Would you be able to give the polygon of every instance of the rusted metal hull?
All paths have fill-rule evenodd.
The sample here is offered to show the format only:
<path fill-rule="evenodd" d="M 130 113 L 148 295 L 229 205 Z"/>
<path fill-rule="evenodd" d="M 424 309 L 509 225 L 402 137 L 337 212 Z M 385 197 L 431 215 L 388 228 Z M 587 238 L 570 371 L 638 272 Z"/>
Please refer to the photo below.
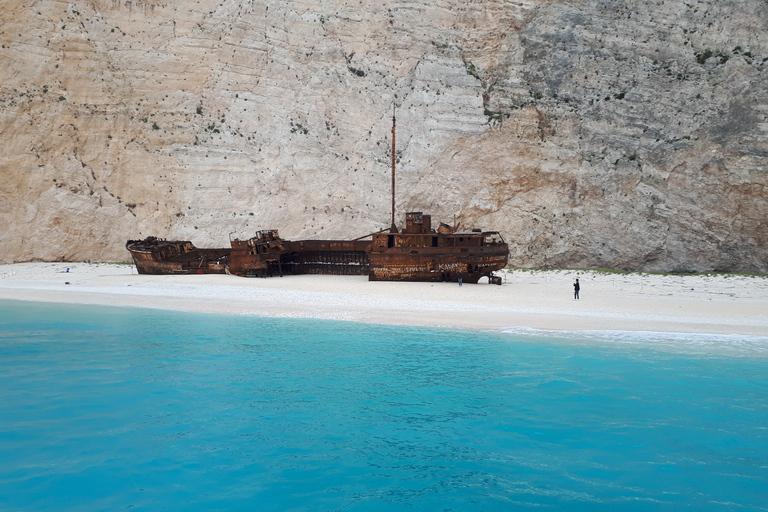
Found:
<path fill-rule="evenodd" d="M 140 274 L 150 274 L 154 275 L 169 274 L 225 274 L 229 259 L 230 249 L 200 249 L 196 247 L 189 241 L 168 241 L 150 237 L 140 241 L 129 241 L 126 245 Z"/>
<path fill-rule="evenodd" d="M 490 277 L 492 272 L 500 270 L 506 266 L 508 259 L 508 253 L 499 247 L 483 251 L 473 251 L 465 253 L 437 253 L 425 251 L 412 255 L 410 250 L 407 254 L 395 252 L 377 254 L 373 252 L 370 256 L 371 261 L 369 275 L 369 281 L 427 281 L 438 282 L 443 281 L 458 282 L 459 278 L 465 283 L 477 283 L 481 277 Z"/>
<path fill-rule="evenodd" d="M 281 264 L 286 273 L 297 274 L 352 275 L 367 275 L 369 268 L 369 259 L 370 241 L 318 240 L 303 240 L 305 241 L 290 242 L 287 246 L 290 252 L 283 257 Z"/>
<path fill-rule="evenodd" d="M 497 232 L 484 232 L 476 231 L 460 233 L 445 225 L 438 231 L 431 230 L 431 218 L 418 212 L 407 213 L 406 226 L 402 233 L 395 230 L 371 234 L 371 240 L 314 240 L 292 241 L 282 240 L 276 230 L 264 230 L 247 240 L 232 239 L 231 248 L 213 249 L 199 249 L 189 241 L 167 241 L 151 237 L 144 240 L 130 240 L 125 246 L 131 253 L 139 274 L 190 274 L 225 273 L 245 277 L 266 277 L 290 274 L 367 275 L 371 281 L 461 281 L 476 284 L 481 277 L 488 277 L 490 282 L 499 283 L 491 274 L 505 267 L 508 260 L 508 246 Z"/>
<path fill-rule="evenodd" d="M 234 242 L 228 270 L 231 274 L 246 277 L 266 277 L 288 275 L 317 274 L 332 275 L 367 275 L 369 266 L 368 252 L 371 242 L 361 241 L 323 240 L 306 240 L 302 241 L 281 241 L 278 251 L 260 253 L 243 251 L 234 248 Z"/>
<path fill-rule="evenodd" d="M 202 249 L 196 247 L 189 241 L 168 241 L 150 237 L 145 240 L 131 240 L 126 245 L 140 274 L 195 274 L 224 273 L 245 277 L 263 277 L 308 274 L 343 275 L 367 275 L 369 271 L 369 257 L 370 241 L 319 240 L 285 241 L 277 237 L 267 241 L 255 238 L 247 241 L 232 240 L 232 248 Z"/>

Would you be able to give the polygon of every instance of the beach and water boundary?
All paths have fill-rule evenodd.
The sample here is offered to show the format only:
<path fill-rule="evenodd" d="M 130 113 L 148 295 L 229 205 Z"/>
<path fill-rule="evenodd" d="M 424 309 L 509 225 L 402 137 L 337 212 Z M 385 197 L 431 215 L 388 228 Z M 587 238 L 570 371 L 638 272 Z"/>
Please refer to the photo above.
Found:
<path fill-rule="evenodd" d="M 768 336 L 768 277 L 743 275 L 615 273 L 573 270 L 507 270 L 501 273 L 503 286 L 483 284 L 459 286 L 451 283 L 368 282 L 365 276 L 339 276 L 307 275 L 249 279 L 224 275 L 140 276 L 131 264 L 49 263 L 36 262 L 0 265 L 0 299 L 156 308 L 161 309 L 288 318 L 310 318 L 383 324 L 478 329 L 530 329 L 548 331 L 625 331 L 757 336 Z M 581 287 L 580 300 L 573 300 L 572 282 L 580 278 Z"/>

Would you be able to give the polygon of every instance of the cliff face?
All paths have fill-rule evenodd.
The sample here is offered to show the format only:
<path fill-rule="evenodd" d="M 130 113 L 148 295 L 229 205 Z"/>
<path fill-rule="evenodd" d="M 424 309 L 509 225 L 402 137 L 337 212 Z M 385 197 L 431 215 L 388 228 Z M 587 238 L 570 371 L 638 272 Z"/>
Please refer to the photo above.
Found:
<path fill-rule="evenodd" d="M 392 106 L 397 105 L 398 223 L 405 211 L 424 211 L 445 222 L 501 230 L 510 244 L 512 265 L 626 268 L 630 269 L 768 271 L 768 3 L 764 0 L 676 0 L 358 1 L 296 2 L 260 1 L 99 0 L 67 2 L 0 0 L 0 172 L 0 260 L 129 260 L 124 241 L 149 235 L 194 241 L 198 246 L 227 246 L 229 236 L 248 237 L 257 229 L 278 228 L 284 238 L 356 237 L 390 225 L 390 141 Z"/>

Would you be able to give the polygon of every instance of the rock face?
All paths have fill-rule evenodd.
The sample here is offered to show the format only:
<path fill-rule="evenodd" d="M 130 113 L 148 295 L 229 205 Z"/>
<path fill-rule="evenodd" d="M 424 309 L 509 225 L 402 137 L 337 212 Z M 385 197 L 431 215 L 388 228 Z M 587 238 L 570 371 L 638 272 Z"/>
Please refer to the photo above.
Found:
<path fill-rule="evenodd" d="M 278 228 L 284 238 L 358 237 L 390 225 L 391 110 L 397 106 L 397 222 L 406 211 L 427 211 L 436 220 L 501 231 L 510 244 L 512 265 L 587 267 L 675 271 L 768 271 L 768 3 L 764 0 L 443 0 L 289 2 L 252 0 L 39 2 L 3 0 L 0 30 L 0 216 L 0 260 L 5 263 L 32 260 L 128 261 L 125 240 L 150 236 L 193 240 L 197 246 L 228 246 L 228 236 L 248 237 L 257 229 Z"/>

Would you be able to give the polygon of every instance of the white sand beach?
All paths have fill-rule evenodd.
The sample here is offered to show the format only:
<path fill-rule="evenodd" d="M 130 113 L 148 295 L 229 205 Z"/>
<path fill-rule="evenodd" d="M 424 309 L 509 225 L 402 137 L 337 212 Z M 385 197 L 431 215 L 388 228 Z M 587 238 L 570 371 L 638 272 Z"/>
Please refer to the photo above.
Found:
<path fill-rule="evenodd" d="M 439 283 L 371 282 L 364 276 L 292 276 L 250 279 L 224 275 L 153 276 L 138 275 L 134 266 L 124 264 L 57 263 L 36 262 L 0 265 L 0 299 L 159 308 L 163 309 L 279 317 L 328 319 L 387 324 L 488 329 L 517 327 L 547 330 L 603 330 L 727 334 L 768 336 L 768 278 L 736 275 L 687 275 L 617 274 L 588 271 L 558 270 L 539 271 L 509 270 L 502 273 L 503 285 Z M 580 300 L 574 300 L 572 283 L 578 276 L 581 284 Z"/>

